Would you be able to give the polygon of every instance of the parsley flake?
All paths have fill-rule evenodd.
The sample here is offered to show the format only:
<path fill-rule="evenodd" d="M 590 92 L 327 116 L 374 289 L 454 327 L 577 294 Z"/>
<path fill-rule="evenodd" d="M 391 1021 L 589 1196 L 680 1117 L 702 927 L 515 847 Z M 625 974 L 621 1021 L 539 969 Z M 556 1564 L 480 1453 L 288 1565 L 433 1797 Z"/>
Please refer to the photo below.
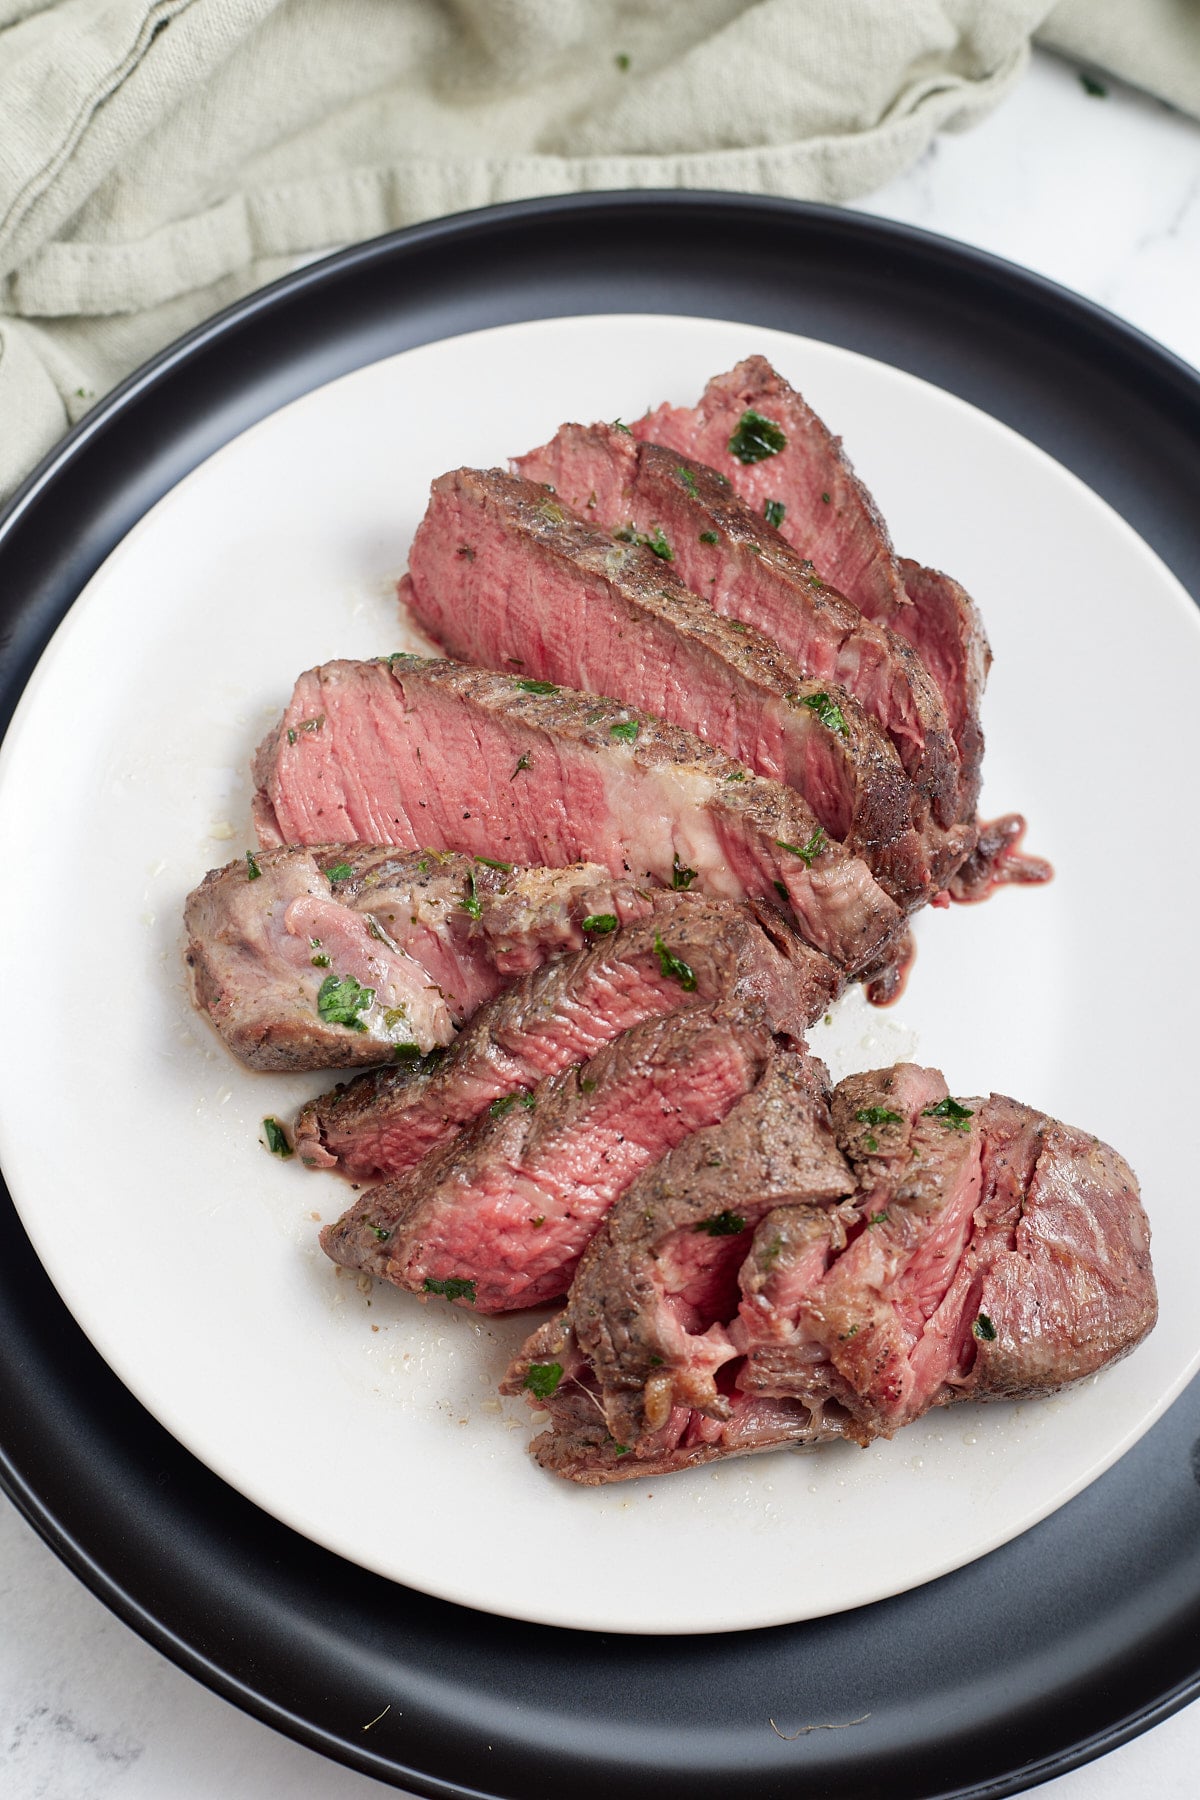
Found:
<path fill-rule="evenodd" d="M 582 920 L 582 928 L 585 933 L 593 933 L 597 934 L 613 932 L 617 929 L 619 921 L 615 914 L 605 913 L 588 915 Z"/>
<path fill-rule="evenodd" d="M 824 847 L 827 840 L 823 828 L 818 827 L 804 846 L 797 846 L 783 840 L 775 840 L 777 846 L 794 855 L 804 862 L 807 868 L 811 868 L 816 858 Z"/>
<path fill-rule="evenodd" d="M 510 872 L 513 867 L 513 863 L 477 855 L 472 860 L 482 865 L 501 872 Z"/>
<path fill-rule="evenodd" d="M 523 1387 L 533 1393 L 537 1399 L 547 1399 L 555 1393 L 562 1379 L 563 1373 L 562 1365 L 556 1361 L 542 1364 L 531 1364 L 526 1371 L 523 1383 Z"/>
<path fill-rule="evenodd" d="M 673 861 L 672 888 L 677 891 L 686 891 L 697 876 L 699 872 L 681 864 L 676 854 Z"/>
<path fill-rule="evenodd" d="M 877 1225 L 888 1221 L 889 1215 L 888 1210 L 884 1210 L 871 1214 L 867 1222 L 869 1228 Z"/>
<path fill-rule="evenodd" d="M 632 719 L 622 722 L 615 723 L 610 726 L 610 736 L 629 742 L 636 741 L 641 726 L 638 720 Z"/>
<path fill-rule="evenodd" d="M 802 698 L 800 704 L 812 711 L 823 725 L 843 736 L 848 736 L 848 728 L 843 714 L 839 706 L 824 692 Z"/>
<path fill-rule="evenodd" d="M 660 935 L 656 933 L 654 944 L 655 951 L 659 958 L 661 971 L 664 976 L 677 980 L 686 992 L 694 991 L 697 986 L 697 980 L 693 970 L 686 962 L 672 954 L 665 945 Z"/>
<path fill-rule="evenodd" d="M 285 1159 L 292 1157 L 293 1150 L 285 1130 L 274 1117 L 268 1116 L 262 1121 L 267 1147 L 270 1153 Z"/>
<path fill-rule="evenodd" d="M 972 1332 L 977 1340 L 990 1342 L 995 1340 L 997 1336 L 996 1328 L 988 1315 L 981 1312 L 973 1323 Z"/>
<path fill-rule="evenodd" d="M 767 499 L 764 504 L 764 518 L 769 525 L 777 529 L 782 525 L 786 512 L 786 506 L 784 502 L 774 499 Z"/>
<path fill-rule="evenodd" d="M 472 918 L 479 919 L 482 915 L 482 908 L 477 896 L 475 876 L 473 870 L 467 874 L 466 883 L 467 890 L 460 907 Z"/>
<path fill-rule="evenodd" d="M 548 695 L 557 694 L 560 690 L 556 685 L 548 681 L 529 679 L 520 679 L 516 684 L 519 689 L 537 695 Z"/>
<path fill-rule="evenodd" d="M 473 1306 L 476 1300 L 476 1281 L 456 1278 L 437 1279 L 426 1277 L 423 1284 L 425 1292 L 441 1295 L 449 1300 L 465 1299 Z"/>
<path fill-rule="evenodd" d="M 359 1015 L 369 1009 L 375 997 L 375 990 L 361 985 L 351 976 L 341 977 L 331 974 L 322 984 L 317 997 L 317 1008 L 320 1016 L 327 1024 L 339 1024 L 358 1031 L 365 1031 L 367 1027 Z"/>
<path fill-rule="evenodd" d="M 350 864 L 346 862 L 341 862 L 326 871 L 327 877 L 331 882 L 338 882 L 349 878 L 353 872 Z"/>
<path fill-rule="evenodd" d="M 923 1116 L 938 1118 L 949 1128 L 961 1131 L 970 1131 L 968 1121 L 974 1116 L 972 1110 L 964 1107 L 948 1095 L 944 1100 L 924 1110 Z"/>
<path fill-rule="evenodd" d="M 518 761 L 510 777 L 510 781 L 515 779 L 516 774 L 527 771 L 531 765 L 530 757 L 528 753 L 524 753 Z"/>
<path fill-rule="evenodd" d="M 1081 73 L 1079 79 L 1084 92 L 1091 97 L 1108 97 L 1109 91 L 1107 85 L 1090 74 Z"/>
<path fill-rule="evenodd" d="M 632 435 L 631 429 L 619 417 L 610 422 L 612 429 L 623 432 L 628 435 Z"/>
<path fill-rule="evenodd" d="M 692 471 L 683 465 L 677 465 L 675 471 L 685 489 L 694 497 L 698 497 L 699 491 Z"/>
<path fill-rule="evenodd" d="M 882 1107 L 870 1107 L 857 1110 L 855 1114 L 855 1119 L 860 1122 L 876 1126 L 884 1124 L 901 1122 L 902 1115 Z"/>
<path fill-rule="evenodd" d="M 262 871 L 252 852 L 247 851 L 246 855 L 247 875 L 247 881 L 253 881 L 260 878 Z"/>
<path fill-rule="evenodd" d="M 728 451 L 744 464 L 754 464 L 779 453 L 786 447 L 787 438 L 779 424 L 748 408 L 743 414 L 728 442 Z"/>
<path fill-rule="evenodd" d="M 710 530 L 699 533 L 699 541 L 706 544 L 715 545 L 719 542 L 719 535 L 716 531 Z"/>
<path fill-rule="evenodd" d="M 645 539 L 646 546 L 659 558 L 668 561 L 674 561 L 673 550 L 660 527 L 655 526 L 653 530 Z"/>
<path fill-rule="evenodd" d="M 704 1233 L 714 1238 L 738 1235 L 746 1229 L 746 1218 L 730 1210 L 724 1210 L 713 1216 L 697 1223 L 693 1228 L 696 1232 Z"/>

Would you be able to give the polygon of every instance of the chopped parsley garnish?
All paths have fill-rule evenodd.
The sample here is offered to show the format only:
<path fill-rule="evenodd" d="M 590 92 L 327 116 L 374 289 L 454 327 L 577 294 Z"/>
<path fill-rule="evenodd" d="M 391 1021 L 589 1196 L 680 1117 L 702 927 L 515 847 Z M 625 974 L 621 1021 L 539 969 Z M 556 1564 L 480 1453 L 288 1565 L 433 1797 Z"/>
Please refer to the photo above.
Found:
<path fill-rule="evenodd" d="M 628 71 L 631 65 L 631 58 L 629 54 L 624 52 L 615 53 L 614 59 L 615 65 L 619 71 L 623 73 Z"/>
<path fill-rule="evenodd" d="M 397 663 L 416 663 L 425 660 L 412 652 L 393 652 L 385 660 L 390 670 Z"/>
<path fill-rule="evenodd" d="M 535 1095 L 531 1092 L 523 1092 L 518 1097 L 518 1102 L 523 1109 L 531 1112 L 536 1110 L 537 1103 Z"/>
<path fill-rule="evenodd" d="M 297 740 L 297 734 L 294 728 L 289 728 L 286 735 L 289 746 L 295 744 Z"/>
<path fill-rule="evenodd" d="M 831 495 L 827 492 L 823 492 L 821 496 L 822 502 L 825 504 L 831 504 Z"/>
<path fill-rule="evenodd" d="M 780 897 L 786 904 L 790 904 L 790 896 L 786 887 L 782 881 L 776 880 L 772 883 Z"/>
<path fill-rule="evenodd" d="M 994 1341 L 997 1336 L 996 1328 L 988 1315 L 981 1312 L 973 1323 L 972 1332 L 976 1339 L 982 1341 Z"/>
<path fill-rule="evenodd" d="M 510 780 L 515 779 L 515 774 L 526 771 L 531 767 L 530 755 L 526 753 L 521 756 L 516 765 Z"/>
<path fill-rule="evenodd" d="M 697 984 L 696 977 L 692 969 L 686 962 L 672 954 L 665 945 L 660 935 L 656 933 L 654 944 L 655 951 L 659 958 L 661 971 L 664 976 L 677 980 L 686 992 L 695 991 Z"/>
<path fill-rule="evenodd" d="M 493 1118 L 501 1118 L 511 1112 L 516 1103 L 516 1096 L 513 1092 L 493 1100 L 488 1107 L 489 1116 Z"/>
<path fill-rule="evenodd" d="M 546 695 L 557 694 L 560 690 L 556 685 L 548 681 L 529 679 L 520 679 L 516 684 L 519 689 L 537 695 Z"/>
<path fill-rule="evenodd" d="M 737 1235 L 746 1229 L 746 1218 L 729 1210 L 724 1210 L 709 1218 L 698 1222 L 693 1228 L 697 1232 L 701 1232 L 715 1238 Z"/>
<path fill-rule="evenodd" d="M 316 952 L 310 959 L 311 966 L 318 968 L 326 968 L 330 967 L 330 958 L 325 952 Z"/>
<path fill-rule="evenodd" d="M 425 1291 L 443 1296 L 449 1300 L 466 1299 L 472 1306 L 476 1302 L 476 1281 L 456 1278 L 437 1279 L 426 1277 L 423 1284 Z"/>
<path fill-rule="evenodd" d="M 944 1100 L 924 1110 L 923 1116 L 938 1118 L 949 1128 L 967 1132 L 970 1128 L 967 1122 L 974 1116 L 972 1110 L 961 1105 L 951 1097 L 947 1096 Z"/>
<path fill-rule="evenodd" d="M 393 1051 L 393 1060 L 397 1062 L 420 1059 L 422 1054 L 417 1043 L 408 1041 L 395 1044 Z"/>
<path fill-rule="evenodd" d="M 1079 79 L 1084 92 L 1091 97 L 1108 97 L 1109 91 L 1107 85 L 1090 74 L 1081 73 Z"/>
<path fill-rule="evenodd" d="M 876 1139 L 873 1135 L 865 1139 L 865 1146 L 869 1153 L 877 1152 L 878 1144 Z"/>
<path fill-rule="evenodd" d="M 640 727 L 639 721 L 631 719 L 623 722 L 614 723 L 610 727 L 610 736 L 630 742 L 636 741 Z"/>
<path fill-rule="evenodd" d="M 813 712 L 825 727 L 844 736 L 848 736 L 848 730 L 844 716 L 839 706 L 824 692 L 802 698 L 801 704 Z"/>
<path fill-rule="evenodd" d="M 270 1153 L 286 1159 L 292 1156 L 293 1149 L 284 1129 L 274 1117 L 267 1117 L 262 1120 L 267 1147 Z"/>
<path fill-rule="evenodd" d="M 780 426 L 752 409 L 746 409 L 728 441 L 728 451 L 744 464 L 754 464 L 779 453 L 786 447 L 787 437 Z"/>
<path fill-rule="evenodd" d="M 869 1228 L 874 1226 L 888 1221 L 889 1215 L 888 1210 L 884 1210 L 871 1214 L 867 1222 Z"/>
<path fill-rule="evenodd" d="M 623 432 L 628 435 L 632 435 L 631 429 L 619 417 L 611 421 L 611 428 Z"/>
<path fill-rule="evenodd" d="M 741 782 L 746 780 L 746 771 L 738 769 L 724 777 L 725 781 Z"/>
<path fill-rule="evenodd" d="M 595 1079 L 586 1077 L 580 1076 L 578 1085 L 582 1093 L 589 1094 L 595 1091 L 597 1084 Z"/>
<path fill-rule="evenodd" d="M 325 723 L 325 715 L 322 714 L 302 721 L 297 730 L 304 733 L 315 732 L 322 730 Z"/>
<path fill-rule="evenodd" d="M 342 881 L 350 877 L 353 871 L 351 865 L 346 862 L 340 862 L 326 872 L 328 879 L 332 882 Z"/>
<path fill-rule="evenodd" d="M 698 488 L 694 476 L 690 470 L 682 465 L 676 465 L 676 472 L 683 486 L 694 497 L 698 497 Z"/>
<path fill-rule="evenodd" d="M 477 855 L 472 860 L 482 865 L 501 872 L 510 872 L 513 867 L 513 863 Z"/>
<path fill-rule="evenodd" d="M 383 1017 L 384 1026 L 389 1033 L 395 1031 L 401 1026 L 407 1024 L 408 1020 L 407 1007 L 402 1004 L 384 1010 Z"/>
<path fill-rule="evenodd" d="M 796 856 L 810 869 L 826 843 L 826 835 L 822 827 L 818 827 L 804 846 L 797 846 L 783 840 L 775 840 L 777 846 Z"/>
<path fill-rule="evenodd" d="M 672 888 L 678 891 L 687 890 L 699 872 L 681 864 L 676 854 L 673 861 Z"/>
<path fill-rule="evenodd" d="M 477 895 L 475 877 L 473 871 L 468 873 L 466 880 L 467 891 L 461 903 L 462 910 L 476 920 L 482 916 L 482 908 Z"/>
<path fill-rule="evenodd" d="M 902 1115 L 882 1107 L 870 1107 L 857 1110 L 854 1118 L 859 1122 L 876 1126 L 885 1124 L 901 1122 Z"/>
<path fill-rule="evenodd" d="M 391 1230 L 380 1226 L 371 1221 L 366 1221 L 368 1228 L 380 1242 L 386 1242 L 391 1235 Z"/>
<path fill-rule="evenodd" d="M 375 989 L 361 986 L 352 976 L 340 977 L 330 974 L 322 984 L 317 997 L 317 1008 L 322 1019 L 328 1024 L 338 1024 L 360 1031 L 367 1029 L 359 1015 L 370 1007 L 375 997 Z"/>
<path fill-rule="evenodd" d="M 529 1223 L 532 1229 L 537 1230 L 545 1226 L 546 1222 L 546 1215 L 541 1215 L 530 1219 Z"/>
<path fill-rule="evenodd" d="M 709 530 L 699 533 L 699 541 L 706 544 L 715 545 L 720 541 L 717 531 Z"/>
<path fill-rule="evenodd" d="M 664 560 L 670 561 L 674 560 L 673 550 L 660 527 L 655 526 L 653 530 L 644 540 L 647 546 L 658 557 Z"/>
<path fill-rule="evenodd" d="M 262 872 L 260 867 L 252 852 L 248 851 L 246 854 L 247 876 L 247 881 L 253 881 L 260 878 Z"/>
<path fill-rule="evenodd" d="M 608 933 L 617 929 L 619 922 L 617 915 L 609 913 L 587 915 L 582 922 L 582 929 L 587 933 Z"/>
<path fill-rule="evenodd" d="M 613 1444 L 614 1454 L 619 1457 L 629 1454 L 630 1448 L 629 1446 L 617 1443 L 613 1439 Z"/>
<path fill-rule="evenodd" d="M 563 1373 L 562 1365 L 556 1361 L 542 1364 L 531 1364 L 526 1371 L 523 1383 L 523 1387 L 533 1393 L 536 1398 L 547 1399 L 555 1393 L 562 1379 Z"/>
<path fill-rule="evenodd" d="M 767 523 L 777 529 L 782 525 L 786 512 L 786 506 L 784 502 L 774 499 L 767 499 L 764 504 L 764 517 Z"/>

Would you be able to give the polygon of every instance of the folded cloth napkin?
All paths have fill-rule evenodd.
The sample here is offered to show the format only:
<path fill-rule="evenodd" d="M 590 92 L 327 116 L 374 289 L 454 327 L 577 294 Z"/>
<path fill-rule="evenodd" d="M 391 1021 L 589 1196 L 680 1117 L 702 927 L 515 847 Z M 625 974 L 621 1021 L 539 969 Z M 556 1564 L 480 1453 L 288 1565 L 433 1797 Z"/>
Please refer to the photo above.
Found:
<path fill-rule="evenodd" d="M 520 196 L 591 189 L 683 187 L 756 191 L 837 202 L 869 191 L 918 157 L 936 131 L 969 127 L 999 101 L 1024 70 L 1032 34 L 1200 112 L 1200 8 L 1186 0 L 1069 0 L 1053 9 L 1043 0 L 582 0 L 0 0 L 0 500 L 106 388 L 201 318 L 323 250 L 430 217 Z"/>

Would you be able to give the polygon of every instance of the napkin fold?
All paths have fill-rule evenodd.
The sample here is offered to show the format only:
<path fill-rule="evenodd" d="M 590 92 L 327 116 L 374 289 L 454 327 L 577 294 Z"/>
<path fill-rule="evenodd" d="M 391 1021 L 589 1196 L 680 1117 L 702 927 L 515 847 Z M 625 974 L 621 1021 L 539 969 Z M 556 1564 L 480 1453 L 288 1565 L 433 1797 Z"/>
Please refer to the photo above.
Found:
<path fill-rule="evenodd" d="M 437 215 L 528 195 L 600 189 L 689 187 L 763 192 L 836 202 L 866 193 L 918 158 L 936 131 L 967 129 L 1002 99 L 1024 70 L 1032 36 L 1200 113 L 1200 9 L 1186 0 L 1062 0 L 835 0 L 504 0 L 0 0 L 0 499 L 108 387 L 200 319 L 324 250 Z"/>

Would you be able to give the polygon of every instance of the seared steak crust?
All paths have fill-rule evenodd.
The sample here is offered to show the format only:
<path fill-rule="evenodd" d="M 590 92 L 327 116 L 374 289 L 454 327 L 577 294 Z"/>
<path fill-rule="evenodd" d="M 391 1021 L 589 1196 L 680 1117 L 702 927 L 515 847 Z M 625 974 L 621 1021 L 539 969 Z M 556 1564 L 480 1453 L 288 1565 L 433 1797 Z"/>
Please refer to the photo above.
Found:
<path fill-rule="evenodd" d="M 805 938 L 851 974 L 875 961 L 902 926 L 902 915 L 862 862 L 826 836 L 805 801 L 790 788 L 754 775 L 687 732 L 610 701 L 545 683 L 412 656 L 396 656 L 380 662 L 332 662 L 301 676 L 283 720 L 258 751 L 256 818 L 263 843 L 362 840 L 413 848 L 423 843 L 485 857 L 558 866 L 585 859 L 601 863 L 613 874 L 670 886 L 691 881 L 696 891 L 734 900 L 784 898 Z"/>
<path fill-rule="evenodd" d="M 404 853 L 376 845 L 268 849 L 209 873 L 185 903 L 186 953 L 193 1001 L 239 1058 L 253 1068 L 296 1070 L 371 1064 L 441 1047 L 478 1007 L 501 990 L 506 976 L 585 945 L 584 918 L 605 915 L 626 923 L 653 911 L 655 895 L 592 864 L 566 869 L 499 869 L 471 858 L 428 850 Z M 370 1001 L 343 1023 L 322 1006 L 322 988 L 348 977 L 370 992 Z"/>
<path fill-rule="evenodd" d="M 839 985 L 836 971 L 775 916 L 695 896 L 657 891 L 652 917 L 615 933 L 601 916 L 591 948 L 529 972 L 477 1012 L 444 1058 L 372 1071 L 306 1104 L 296 1121 L 295 1147 L 309 1166 L 333 1168 L 354 1180 L 372 1180 L 400 1174 L 449 1139 L 487 1108 L 532 1088 L 544 1077 L 580 1061 L 645 1018 L 697 1006 L 753 1000 L 764 1006 L 773 1031 L 796 1040 L 830 1002 Z"/>
<path fill-rule="evenodd" d="M 553 441 L 515 462 L 526 477 L 554 486 L 557 498 L 603 527 L 664 539 L 681 578 L 723 615 L 756 629 L 777 645 L 811 680 L 848 691 L 889 736 L 918 794 L 912 825 L 928 842 L 928 853 L 942 874 L 960 852 L 961 830 L 944 842 L 933 821 L 951 825 L 957 815 L 958 756 L 940 692 L 910 644 L 885 624 L 873 623 L 834 584 L 834 574 L 794 548 L 786 533 L 771 526 L 761 508 L 739 498 L 739 477 L 720 474 L 683 443 L 667 447 L 644 436 L 661 413 L 639 423 L 636 437 L 605 425 L 564 425 Z"/>
<path fill-rule="evenodd" d="M 887 624 L 912 644 L 938 685 L 954 728 L 962 771 L 955 816 L 965 821 L 973 816 L 978 797 L 979 728 L 978 703 L 990 653 L 977 612 L 962 588 L 936 571 L 898 563 L 886 527 L 873 500 L 853 470 L 840 444 L 798 393 L 763 358 L 755 356 L 710 381 L 696 409 L 661 407 L 633 425 L 634 434 L 706 461 L 727 477 L 755 512 L 771 498 L 785 505 L 781 532 L 869 618 Z M 729 445 L 747 411 L 768 419 L 783 431 L 787 445 L 747 463 L 730 451 Z"/>
<path fill-rule="evenodd" d="M 543 1304 L 566 1291 L 579 1256 L 608 1208 L 632 1180 L 690 1133 L 721 1118 L 755 1084 L 770 1052 L 772 1037 L 760 1008 L 741 1009 L 695 1008 L 640 1024 L 590 1058 L 538 1083 L 525 1104 L 483 1115 L 456 1140 L 403 1177 L 367 1191 L 341 1219 L 322 1232 L 322 1246 L 334 1260 L 420 1293 L 436 1293 L 485 1313 Z"/>
<path fill-rule="evenodd" d="M 674 573 L 675 552 L 660 528 L 649 542 L 621 542 L 569 511 L 546 488 L 496 470 L 459 469 L 434 481 L 428 510 L 416 533 L 400 595 L 423 630 L 459 660 L 493 668 L 520 668 L 524 675 L 613 696 L 690 731 L 754 771 L 799 789 L 826 831 L 864 859 L 900 904 L 917 905 L 933 890 L 928 851 L 911 823 L 917 798 L 894 752 L 873 721 L 839 688 L 832 696 L 754 626 L 722 617 Z"/>

